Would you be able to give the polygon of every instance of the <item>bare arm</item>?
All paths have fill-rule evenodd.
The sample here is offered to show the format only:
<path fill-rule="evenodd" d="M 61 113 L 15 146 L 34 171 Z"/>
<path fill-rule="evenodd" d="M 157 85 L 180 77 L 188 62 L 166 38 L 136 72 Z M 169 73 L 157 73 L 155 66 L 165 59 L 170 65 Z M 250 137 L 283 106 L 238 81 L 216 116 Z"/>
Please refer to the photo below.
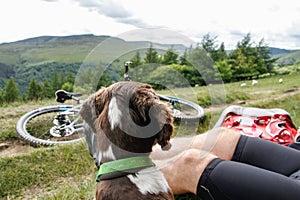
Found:
<path fill-rule="evenodd" d="M 240 137 L 240 133 L 223 128 L 217 128 L 200 135 L 187 137 L 179 137 L 172 140 L 172 147 L 169 151 L 163 152 L 158 147 L 154 147 L 151 157 L 164 174 L 174 194 L 192 193 L 196 193 L 198 182 L 205 168 L 213 159 L 218 157 L 225 160 L 230 160 L 232 157 L 236 146 Z"/>

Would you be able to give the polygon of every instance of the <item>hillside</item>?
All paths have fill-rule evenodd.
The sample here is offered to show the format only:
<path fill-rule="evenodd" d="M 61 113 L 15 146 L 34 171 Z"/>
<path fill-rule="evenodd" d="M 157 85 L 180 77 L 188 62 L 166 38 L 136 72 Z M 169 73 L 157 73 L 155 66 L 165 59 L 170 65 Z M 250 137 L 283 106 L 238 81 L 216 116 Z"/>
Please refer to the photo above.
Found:
<path fill-rule="evenodd" d="M 59 73 L 63 72 L 64 76 L 70 72 L 75 75 L 81 64 L 88 55 L 100 44 L 104 44 L 104 41 L 109 41 L 106 47 L 107 51 L 100 53 L 101 58 L 98 56 L 94 58 L 99 63 L 100 59 L 103 64 L 109 64 L 104 61 L 112 61 L 111 59 L 119 60 L 114 56 L 127 51 L 128 54 L 133 49 L 143 49 L 150 47 L 150 42 L 146 41 L 128 42 L 118 38 L 107 36 L 97 36 L 89 34 L 87 35 L 57 36 L 44 36 L 22 40 L 16 42 L 0 44 L 0 88 L 4 86 L 7 79 L 11 76 L 13 77 L 21 89 L 21 91 L 24 91 L 32 77 L 39 82 L 42 82 L 52 76 L 54 69 Z M 180 44 L 173 44 L 172 47 L 176 49 L 181 53 L 188 47 Z M 172 46 L 169 44 L 154 44 L 157 49 L 162 49 L 166 50 Z M 130 58 L 130 59 L 134 56 L 130 54 Z"/>
<path fill-rule="evenodd" d="M 97 44 L 110 37 L 106 36 L 82 35 L 76 36 L 67 36 L 63 37 L 51 36 L 45 36 L 28 39 L 10 43 L 6 43 L 0 44 L 0 87 L 3 87 L 6 80 L 11 76 L 13 77 L 19 86 L 21 86 L 21 90 L 27 85 L 32 77 L 41 82 L 44 78 L 48 78 L 52 74 L 54 70 L 52 66 L 57 66 L 75 63 L 80 63 Z M 64 66 L 60 67 L 64 69 Z"/>
<path fill-rule="evenodd" d="M 8 79 L 9 77 L 14 75 L 14 71 L 12 67 L 8 65 L 1 63 L 0 64 L 0 86 L 5 84 L 4 80 Z"/>
<path fill-rule="evenodd" d="M 0 88 L 4 86 L 8 78 L 12 76 L 23 91 L 26 87 L 32 77 L 34 77 L 38 82 L 42 82 L 52 76 L 54 69 L 60 72 L 64 71 L 64 76 L 69 72 L 76 73 L 83 61 L 96 46 L 107 39 L 118 42 L 110 42 L 109 47 L 110 51 L 100 53 L 105 58 L 100 58 L 103 61 L 112 60 L 109 58 L 118 59 L 109 54 L 112 51 L 121 52 L 128 49 L 139 49 L 150 46 L 150 42 L 146 41 L 127 42 L 121 39 L 108 36 L 97 36 L 88 34 L 86 35 L 56 36 L 44 36 L 32 38 L 10 43 L 4 43 L 0 44 Z M 281 66 L 290 65 L 300 60 L 300 51 L 282 49 L 270 47 L 271 55 L 280 59 L 276 62 Z M 155 47 L 158 49 L 166 49 L 172 47 L 176 49 L 181 54 L 186 50 L 186 46 L 178 44 L 157 44 L 156 42 Z M 128 59 L 132 58 L 133 54 L 128 54 Z M 99 57 L 95 58 L 99 61 Z"/>
<path fill-rule="evenodd" d="M 269 48 L 271 56 L 285 55 L 286 54 L 292 53 L 297 51 L 299 50 L 291 50 L 278 48 L 270 47 Z"/>
<path fill-rule="evenodd" d="M 298 50 L 299 51 L 294 51 L 290 53 L 284 54 L 275 55 L 274 57 L 278 58 L 279 59 L 275 62 L 280 66 L 289 66 L 294 64 L 300 61 L 300 51 Z"/>
<path fill-rule="evenodd" d="M 68 63 L 77 62 L 81 62 L 92 49 L 99 43 L 104 40 L 108 38 L 108 36 L 81 35 L 80 35 L 76 36 L 66 36 L 62 37 L 50 36 L 45 36 L 18 41 L 16 42 L 0 44 L 0 62 L 9 65 L 35 65 L 42 62 L 52 62 L 52 61 Z"/>
<path fill-rule="evenodd" d="M 60 199 L 64 200 L 71 199 L 94 199 L 95 187 L 95 175 L 97 171 L 92 158 L 90 157 L 85 143 L 80 143 L 73 145 L 59 146 L 47 148 L 30 148 L 16 137 L 15 129 L 15 125 L 20 117 L 27 112 L 36 108 L 48 105 L 53 105 L 54 101 L 48 101 L 29 102 L 25 104 L 15 104 L 1 108 L 3 117 L 0 120 L 1 125 L 0 132 L 0 141 L 5 143 L 0 150 L 0 169 L 1 167 L 0 179 L 4 184 L 0 184 L 0 199 L 34 199 L 55 200 Z M 231 83 L 220 86 L 226 91 L 227 100 L 232 100 L 229 105 L 239 105 L 262 108 L 281 108 L 290 113 L 296 127 L 300 126 L 300 114 L 299 103 L 300 97 L 298 84 L 300 76 L 295 75 L 288 75 L 284 77 L 284 84 L 275 84 L 278 80 L 278 76 L 261 79 L 258 85 L 252 87 L 250 79 L 245 87 L 240 87 L 241 82 Z M 215 105 L 205 108 L 207 114 L 199 126 L 198 133 L 206 131 L 215 123 L 223 110 L 229 104 L 221 104 L 224 106 Z M 195 87 L 193 93 L 199 96 L 212 96 L 206 87 Z M 180 95 L 187 96 L 191 96 L 190 90 L 183 88 L 180 91 Z M 159 91 L 159 93 L 170 95 L 169 91 Z M 182 196 L 175 199 L 183 199 L 194 199 Z M 181 128 L 179 130 L 188 134 L 192 134 Z M 8 156 L 4 152 L 8 152 L 12 156 Z M 11 150 L 16 150 L 13 154 Z M 211 101 L 210 97 L 207 101 Z M 18 149 L 17 147 L 23 147 Z"/>
<path fill-rule="evenodd" d="M 127 45 L 133 46 L 137 48 L 142 47 L 149 46 L 150 42 L 144 41 L 131 42 L 127 42 L 121 39 L 108 36 L 97 36 L 89 34 L 87 35 L 59 36 L 43 36 L 19 41 L 10 43 L 4 43 L 0 44 L 0 63 L 3 63 L 7 65 L 36 65 L 42 63 L 52 62 L 71 63 L 82 62 L 85 57 L 99 44 L 103 41 L 108 39 L 112 40 L 114 39 L 118 41 L 117 45 L 123 43 Z M 175 44 L 172 46 L 182 52 L 184 51 L 186 47 L 182 45 Z M 167 48 L 172 45 L 158 44 L 154 44 L 158 47 Z M 118 46 L 110 46 L 116 49 L 121 48 Z M 115 43 L 111 41 L 110 45 L 115 45 Z"/>

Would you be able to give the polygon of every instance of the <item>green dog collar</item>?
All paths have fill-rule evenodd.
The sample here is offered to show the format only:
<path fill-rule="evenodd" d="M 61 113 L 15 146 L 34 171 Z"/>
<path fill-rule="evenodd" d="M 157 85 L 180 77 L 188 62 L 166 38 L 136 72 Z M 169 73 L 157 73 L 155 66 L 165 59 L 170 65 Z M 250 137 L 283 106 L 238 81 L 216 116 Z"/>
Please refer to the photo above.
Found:
<path fill-rule="evenodd" d="M 115 173 L 129 174 L 128 173 L 128 171 L 131 171 L 135 169 L 139 169 L 148 167 L 155 166 L 155 165 L 149 157 L 143 156 L 139 156 L 141 157 L 134 157 L 126 158 L 108 162 L 101 164 L 98 172 L 96 177 L 96 181 L 98 182 L 101 180 L 101 176 L 104 175 L 109 175 Z"/>

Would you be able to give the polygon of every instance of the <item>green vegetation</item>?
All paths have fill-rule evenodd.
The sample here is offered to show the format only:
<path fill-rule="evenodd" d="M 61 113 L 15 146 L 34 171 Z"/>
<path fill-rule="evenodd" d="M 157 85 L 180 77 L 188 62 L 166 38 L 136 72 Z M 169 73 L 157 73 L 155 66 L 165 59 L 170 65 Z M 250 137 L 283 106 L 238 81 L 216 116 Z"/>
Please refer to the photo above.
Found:
<path fill-rule="evenodd" d="M 79 182 L 86 185 L 81 185 L 81 188 L 88 187 L 86 178 L 86 175 L 95 173 L 95 168 L 92 160 L 90 158 L 85 143 L 80 143 L 82 144 L 68 145 L 58 147 L 46 148 L 42 148 L 36 151 L 30 152 L 32 153 L 13 157 L 5 157 L 0 160 L 1 171 L 0 180 L 0 197 L 10 196 L 12 198 L 17 197 L 28 189 L 43 188 L 43 191 L 51 191 L 60 190 L 61 185 L 71 186 L 75 182 Z M 81 198 L 87 199 L 85 193 Z M 62 192 L 67 192 L 67 190 Z"/>
<path fill-rule="evenodd" d="M 19 91 L 15 82 L 13 78 L 10 78 L 7 82 L 5 87 L 3 91 L 1 92 L 2 94 L 0 98 L 3 102 L 0 101 L 0 105 L 4 102 L 10 103 L 11 102 L 15 102 L 17 99 L 18 101 Z"/>
<path fill-rule="evenodd" d="M 150 43 L 149 49 L 138 49 L 142 42 L 126 42 L 116 38 L 112 38 L 105 36 L 81 35 L 77 36 L 57 37 L 40 37 L 17 42 L 0 45 L 0 105 L 14 100 L 4 99 L 6 85 L 13 79 L 19 92 L 13 95 L 19 94 L 17 99 L 27 100 L 49 98 L 53 98 L 55 90 L 63 88 L 69 90 L 85 90 L 89 87 L 94 89 L 102 86 L 106 86 L 117 81 L 122 80 L 122 66 L 124 61 L 129 60 L 133 61 L 131 72 L 135 73 L 136 68 L 149 72 L 141 77 L 136 77 L 139 81 L 151 83 L 157 89 L 161 89 L 166 86 L 171 87 L 186 87 L 188 83 L 190 86 L 201 85 L 205 85 L 222 81 L 226 83 L 235 81 L 246 80 L 279 74 L 299 73 L 300 68 L 293 56 L 294 66 L 282 67 L 275 62 L 282 57 L 272 57 L 270 50 L 263 39 L 257 43 L 251 40 L 251 35 L 247 34 L 241 41 L 237 42 L 236 48 L 229 52 L 225 51 L 225 43 L 217 44 L 217 37 L 213 37 L 207 34 L 198 46 L 187 48 L 179 45 L 175 45 L 164 51 L 155 48 L 153 47 L 158 45 Z M 99 54 L 105 58 L 100 58 L 96 55 L 88 56 L 97 44 L 104 41 L 108 38 L 112 40 L 110 48 L 117 49 L 128 49 L 130 45 L 136 47 L 137 50 L 121 56 L 120 58 L 111 58 L 110 50 Z M 93 88 L 90 83 L 83 84 L 84 88 L 73 88 L 75 77 L 76 76 L 84 75 L 92 78 L 84 79 L 99 83 Z M 182 82 L 182 78 L 174 79 L 177 72 L 187 80 Z M 154 63 L 158 64 L 150 70 L 143 69 Z M 78 72 L 83 65 L 87 72 L 83 72 L 79 75 Z M 84 58 L 88 58 L 90 63 L 85 63 Z M 297 51 L 289 54 L 297 55 Z M 104 72 L 99 80 L 100 72 Z M 91 65 L 86 68 L 85 65 Z M 113 63 L 106 63 L 108 61 Z"/>
<path fill-rule="evenodd" d="M 31 152 L 10 157 L 1 157 L 0 162 L 0 198 L 11 199 L 93 199 L 95 188 L 95 182 L 94 177 L 96 170 L 92 159 L 87 151 L 86 144 L 84 142 L 76 144 L 44 148 L 46 147 L 36 148 Z M 210 89 L 206 86 L 193 88 L 193 92 L 195 93 L 200 104 L 200 99 L 206 97 L 207 106 L 211 105 L 211 95 L 208 93 L 215 90 L 220 91 L 216 88 L 223 88 L 226 95 L 226 101 L 229 105 L 236 104 L 242 101 L 250 102 L 244 106 L 251 106 L 265 108 L 283 108 L 289 112 L 296 126 L 300 126 L 300 96 L 298 83 L 300 78 L 297 74 L 283 76 L 284 82 L 281 84 L 278 83 L 279 76 L 260 79 L 258 85 L 252 86 L 250 80 L 246 82 L 248 86 L 240 87 L 241 82 L 229 83 L 222 85 L 217 85 Z M 23 144 L 16 136 L 15 129 L 15 125 L 20 116 L 33 109 L 41 106 L 54 104 L 54 101 L 29 101 L 26 106 L 18 102 L 2 107 L 0 121 L 2 125 L 0 131 L 0 141 L 5 142 L 15 142 Z M 220 109 L 213 110 L 207 109 L 207 115 L 201 122 L 199 126 L 198 133 L 206 132 L 216 121 L 222 111 L 222 101 L 220 101 L 221 105 Z M 183 98 L 191 96 L 190 91 L 180 87 L 176 93 L 181 94 Z M 183 195 L 175 197 L 178 199 L 196 199 L 189 195 Z M 173 91 L 163 90 L 158 93 L 169 94 Z M 278 98 L 283 95 L 290 95 L 285 97 Z M 295 94 L 291 95 L 290 92 L 295 92 Z M 213 101 L 218 103 L 218 100 Z"/>
<path fill-rule="evenodd" d="M 179 97 L 193 101 L 206 108 L 206 115 L 201 121 L 197 133 L 202 133 L 211 128 L 226 105 L 239 104 L 264 108 L 283 108 L 289 112 L 296 126 L 300 126 L 300 106 L 299 81 L 300 62 L 293 62 L 290 66 L 282 67 L 276 63 L 276 59 L 270 56 L 267 46 L 262 39 L 256 46 L 251 40 L 250 33 L 245 36 L 230 53 L 226 52 L 224 43 L 216 44 L 217 37 L 212 37 L 208 34 L 203 39 L 199 46 L 185 49 L 179 52 L 173 47 L 164 52 L 158 51 L 150 44 L 149 48 L 143 51 L 135 51 L 116 59 L 107 66 L 107 63 L 83 63 L 89 65 L 85 70 L 78 72 L 84 59 L 94 46 L 108 37 L 97 37 L 93 35 L 65 37 L 42 37 L 9 44 L 0 45 L 0 114 L 0 143 L 27 145 L 18 139 L 15 130 L 15 126 L 18 119 L 27 112 L 42 106 L 57 104 L 54 100 L 54 92 L 59 89 L 93 92 L 91 89 L 95 83 L 97 88 L 108 85 L 115 81 L 122 80 L 123 68 L 119 67 L 127 60 L 133 60 L 130 71 L 133 80 L 150 83 L 163 94 L 175 94 L 174 89 Z M 93 161 L 88 152 L 85 143 L 45 148 L 44 147 L 36 148 L 31 152 L 8 157 L 0 157 L 0 199 L 93 199 L 95 187 L 94 175 L 96 171 Z M 176 199 L 195 199 L 188 194 L 187 196 L 177 196 Z M 259 84 L 251 86 L 251 79 L 258 79 Z M 79 79 L 75 89 L 73 84 L 76 75 Z M 279 78 L 285 79 L 282 84 L 277 83 Z M 99 71 L 104 72 L 99 81 Z M 241 83 L 246 83 L 246 87 L 240 87 Z M 131 43 L 131 45 L 139 46 L 139 43 Z M 214 110 L 212 107 L 220 107 Z"/>

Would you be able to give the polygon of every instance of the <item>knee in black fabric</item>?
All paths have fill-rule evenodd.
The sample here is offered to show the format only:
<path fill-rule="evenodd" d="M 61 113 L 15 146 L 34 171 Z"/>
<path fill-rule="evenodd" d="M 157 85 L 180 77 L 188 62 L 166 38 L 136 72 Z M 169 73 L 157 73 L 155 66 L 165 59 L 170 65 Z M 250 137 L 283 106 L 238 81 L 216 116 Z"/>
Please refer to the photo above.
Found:
<path fill-rule="evenodd" d="M 200 178 L 197 188 L 197 197 L 198 195 L 201 199 L 205 200 L 226 199 L 222 198 L 216 197 L 217 193 L 216 195 L 217 190 L 214 185 L 211 181 L 209 176 L 210 176 L 211 173 L 219 163 L 220 163 L 224 160 L 217 158 L 213 160 L 212 160 L 205 169 L 203 173 Z M 218 195 L 219 197 L 219 194 Z"/>
<path fill-rule="evenodd" d="M 259 200 L 264 199 L 280 200 L 288 198 L 290 200 L 299 200 L 300 194 L 300 182 L 297 181 L 277 173 L 242 163 L 222 160 L 217 158 L 212 161 L 206 168 L 200 178 L 197 188 L 197 196 L 204 200 L 216 200 L 220 199 L 225 200 L 251 200 L 255 199 Z"/>
<path fill-rule="evenodd" d="M 246 136 L 242 135 L 238 143 L 233 156 L 232 160 L 235 161 L 255 166 L 264 169 L 285 175 L 286 176 L 290 176 L 294 172 L 300 168 L 300 151 L 268 141 L 258 138 Z"/>

